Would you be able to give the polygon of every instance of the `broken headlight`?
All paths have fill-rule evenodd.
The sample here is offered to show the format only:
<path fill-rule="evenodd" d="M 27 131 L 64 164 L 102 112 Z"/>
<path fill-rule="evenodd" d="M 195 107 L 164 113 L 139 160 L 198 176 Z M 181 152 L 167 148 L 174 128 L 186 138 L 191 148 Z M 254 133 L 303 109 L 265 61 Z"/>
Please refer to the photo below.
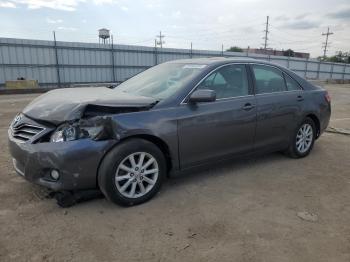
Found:
<path fill-rule="evenodd" d="M 100 135 L 104 129 L 103 126 L 82 126 L 77 123 L 75 124 L 65 124 L 58 127 L 55 132 L 51 135 L 50 142 L 58 142 L 73 141 L 79 139 L 86 138 L 90 138 L 94 139 Z"/>

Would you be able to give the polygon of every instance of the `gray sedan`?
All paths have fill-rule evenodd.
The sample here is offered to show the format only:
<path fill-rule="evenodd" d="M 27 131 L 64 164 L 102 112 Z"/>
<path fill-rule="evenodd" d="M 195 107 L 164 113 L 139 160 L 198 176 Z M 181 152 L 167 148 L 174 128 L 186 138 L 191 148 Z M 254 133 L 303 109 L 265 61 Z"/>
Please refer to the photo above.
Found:
<path fill-rule="evenodd" d="M 98 188 L 109 200 L 122 205 L 140 204 L 152 198 L 159 190 L 164 178 L 204 165 L 213 164 L 236 157 L 242 157 L 277 151 L 282 151 L 294 158 L 306 157 L 313 148 L 314 141 L 322 134 L 329 122 L 331 111 L 330 98 L 327 91 L 310 83 L 284 67 L 253 59 L 210 58 L 172 61 L 155 66 L 133 77 L 116 87 L 56 89 L 40 96 L 33 101 L 15 117 L 9 128 L 9 146 L 15 170 L 29 181 L 49 188 L 55 191 L 74 192 Z"/>

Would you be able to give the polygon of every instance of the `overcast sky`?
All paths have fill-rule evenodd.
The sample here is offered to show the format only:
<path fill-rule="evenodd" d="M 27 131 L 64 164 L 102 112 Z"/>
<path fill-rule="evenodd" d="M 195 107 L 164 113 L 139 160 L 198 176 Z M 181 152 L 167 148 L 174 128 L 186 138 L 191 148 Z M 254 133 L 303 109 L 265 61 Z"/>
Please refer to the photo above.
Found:
<path fill-rule="evenodd" d="M 334 34 L 330 36 L 331 45 L 329 49 L 330 55 L 339 50 L 350 51 L 350 0 L 334 0 L 330 1 L 320 0 L 295 0 L 291 1 L 277 0 L 153 0 L 0 0 L 0 14 L 1 20 L 0 37 L 26 38 L 33 39 L 52 39 L 52 30 L 56 31 L 58 40 L 66 41 L 97 42 L 97 29 L 104 27 L 109 28 L 114 36 L 115 42 L 121 44 L 154 45 L 155 36 L 161 30 L 165 37 L 165 47 L 188 48 L 193 41 L 193 48 L 215 50 L 221 50 L 221 44 L 226 48 L 234 46 L 257 48 L 262 46 L 266 16 L 270 16 L 270 29 L 268 45 L 274 49 L 286 49 L 291 48 L 296 51 L 309 52 L 314 57 L 322 54 L 322 43 L 326 38 L 321 34 L 327 31 L 328 25 Z"/>

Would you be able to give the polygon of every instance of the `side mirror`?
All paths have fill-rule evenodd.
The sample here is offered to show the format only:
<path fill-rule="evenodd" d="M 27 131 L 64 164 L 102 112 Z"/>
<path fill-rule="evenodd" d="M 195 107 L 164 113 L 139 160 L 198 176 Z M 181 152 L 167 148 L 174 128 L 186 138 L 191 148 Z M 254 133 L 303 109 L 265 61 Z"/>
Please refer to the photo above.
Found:
<path fill-rule="evenodd" d="M 200 89 L 202 90 L 197 90 L 192 93 L 189 98 L 189 102 L 193 103 L 204 102 L 212 102 L 216 100 L 216 95 L 215 91 L 208 89 Z"/>

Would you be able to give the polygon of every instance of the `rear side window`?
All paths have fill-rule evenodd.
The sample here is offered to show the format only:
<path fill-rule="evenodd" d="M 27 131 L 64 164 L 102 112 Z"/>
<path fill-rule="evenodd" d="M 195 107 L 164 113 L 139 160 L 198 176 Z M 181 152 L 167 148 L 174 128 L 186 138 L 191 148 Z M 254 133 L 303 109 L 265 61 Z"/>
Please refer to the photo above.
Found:
<path fill-rule="evenodd" d="M 271 93 L 285 91 L 286 89 L 284 79 L 282 74 L 281 71 L 272 67 L 260 65 L 252 65 L 252 67 L 255 79 L 255 90 L 256 94 Z"/>
<path fill-rule="evenodd" d="M 216 99 L 235 97 L 248 95 L 248 85 L 247 74 L 246 69 L 244 65 L 228 65 L 220 68 L 209 75 L 198 87 L 198 89 L 210 89 L 216 92 Z"/>
<path fill-rule="evenodd" d="M 298 83 L 288 75 L 286 74 L 284 74 L 284 75 L 286 82 L 287 91 L 301 90 L 299 89 L 301 89 Z"/>

